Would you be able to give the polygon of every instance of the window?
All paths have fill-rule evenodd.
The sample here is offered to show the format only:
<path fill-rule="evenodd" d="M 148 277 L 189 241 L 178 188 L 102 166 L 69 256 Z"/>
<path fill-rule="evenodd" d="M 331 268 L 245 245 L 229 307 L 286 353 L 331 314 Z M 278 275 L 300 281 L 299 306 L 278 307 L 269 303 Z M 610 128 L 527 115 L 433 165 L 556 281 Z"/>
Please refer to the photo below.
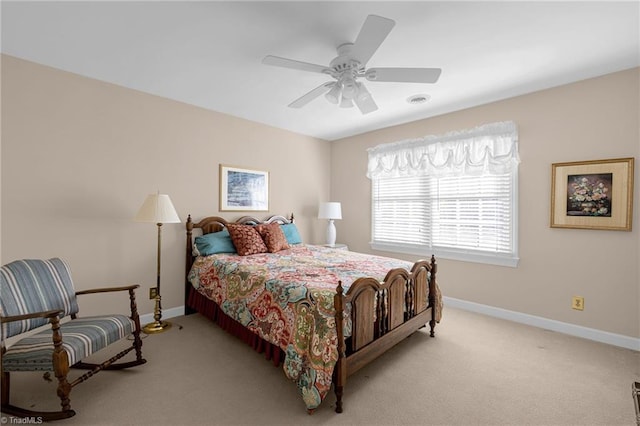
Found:
<path fill-rule="evenodd" d="M 517 136 L 514 123 L 492 123 L 468 131 L 378 146 L 369 151 L 369 176 L 372 181 L 372 245 L 374 249 L 427 256 L 433 253 L 439 257 L 511 266 L 517 266 Z"/>

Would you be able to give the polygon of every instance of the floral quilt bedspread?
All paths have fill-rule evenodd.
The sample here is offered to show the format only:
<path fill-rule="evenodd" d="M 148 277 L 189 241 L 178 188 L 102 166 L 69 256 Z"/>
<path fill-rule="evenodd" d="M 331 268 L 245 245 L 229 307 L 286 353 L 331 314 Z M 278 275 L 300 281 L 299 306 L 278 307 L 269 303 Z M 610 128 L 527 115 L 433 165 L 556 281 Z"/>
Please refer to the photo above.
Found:
<path fill-rule="evenodd" d="M 216 302 L 226 314 L 269 342 L 278 346 L 285 352 L 284 370 L 287 377 L 296 382 L 308 409 L 316 409 L 330 390 L 334 367 L 338 359 L 337 342 L 333 300 L 338 281 L 342 281 L 345 291 L 359 277 L 372 277 L 382 281 L 390 269 L 403 268 L 410 270 L 412 263 L 400 260 L 317 246 L 300 244 L 279 252 L 240 256 L 236 254 L 216 254 L 197 258 L 189 274 L 189 280 L 199 292 Z"/>

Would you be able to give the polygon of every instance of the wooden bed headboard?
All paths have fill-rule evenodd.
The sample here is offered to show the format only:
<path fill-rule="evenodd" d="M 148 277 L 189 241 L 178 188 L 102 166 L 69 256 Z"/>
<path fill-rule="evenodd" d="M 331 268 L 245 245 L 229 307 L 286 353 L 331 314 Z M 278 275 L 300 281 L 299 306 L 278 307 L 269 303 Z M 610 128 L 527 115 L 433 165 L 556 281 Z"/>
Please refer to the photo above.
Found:
<path fill-rule="evenodd" d="M 233 222 L 229 222 L 224 218 L 217 216 L 206 217 L 195 224 L 189 214 L 186 223 L 186 250 L 185 273 L 185 310 L 190 284 L 187 278 L 196 256 L 193 255 L 193 229 L 202 229 L 202 235 L 220 231 L 226 227 L 230 223 L 235 223 L 252 225 L 276 223 L 285 224 L 294 223 L 294 216 L 292 212 L 289 218 L 281 215 L 273 215 L 264 220 L 261 220 L 251 216 L 243 216 Z"/>
<path fill-rule="evenodd" d="M 214 216 L 206 217 L 195 224 L 189 214 L 186 222 L 187 238 L 187 250 L 189 251 L 192 246 L 193 240 L 192 233 L 193 229 L 201 229 L 203 235 L 206 234 L 220 231 L 227 226 L 228 223 L 234 223 L 254 225 L 261 224 L 279 223 L 283 224 L 294 223 L 294 217 L 293 212 L 289 218 L 279 215 L 273 215 L 264 220 L 260 220 L 251 216 L 244 216 L 238 219 L 234 222 L 230 222 L 223 218 L 218 216 Z"/>

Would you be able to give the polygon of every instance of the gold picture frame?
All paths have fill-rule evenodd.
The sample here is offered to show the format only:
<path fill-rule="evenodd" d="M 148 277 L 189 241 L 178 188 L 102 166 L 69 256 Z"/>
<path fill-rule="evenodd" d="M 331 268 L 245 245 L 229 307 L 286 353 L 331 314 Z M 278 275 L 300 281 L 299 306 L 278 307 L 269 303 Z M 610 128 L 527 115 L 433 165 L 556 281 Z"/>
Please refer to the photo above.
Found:
<path fill-rule="evenodd" d="M 611 230 L 631 231 L 632 225 L 634 158 L 613 159 L 558 163 L 552 164 L 551 203 L 551 211 L 550 226 L 554 228 L 565 228 Z"/>
<path fill-rule="evenodd" d="M 269 211 L 269 172 L 220 164 L 219 170 L 220 172 L 219 211 Z"/>

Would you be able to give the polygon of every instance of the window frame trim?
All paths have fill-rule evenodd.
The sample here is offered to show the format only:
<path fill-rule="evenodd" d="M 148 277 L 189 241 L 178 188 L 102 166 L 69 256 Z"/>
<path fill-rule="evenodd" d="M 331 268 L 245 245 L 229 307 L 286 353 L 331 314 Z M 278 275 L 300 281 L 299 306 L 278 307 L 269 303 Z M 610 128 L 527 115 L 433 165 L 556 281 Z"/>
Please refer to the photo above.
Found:
<path fill-rule="evenodd" d="M 428 255 L 429 257 L 433 255 L 441 259 L 455 260 L 492 265 L 511 267 L 517 267 L 519 262 L 519 242 L 518 238 L 519 230 L 519 213 L 518 209 L 519 203 L 519 184 L 518 180 L 519 170 L 519 164 L 512 164 L 513 167 L 511 177 L 512 181 L 511 190 L 512 214 L 511 222 L 512 224 L 512 233 L 511 233 L 513 249 L 511 253 L 505 254 L 492 253 L 485 251 L 480 251 L 453 248 L 447 247 L 429 246 L 418 244 L 404 244 L 370 241 L 370 247 L 374 250 L 422 256 Z M 372 178 L 370 183 L 371 205 L 371 225 L 370 234 L 373 238 L 375 225 L 373 211 L 374 201 L 373 180 Z"/>

